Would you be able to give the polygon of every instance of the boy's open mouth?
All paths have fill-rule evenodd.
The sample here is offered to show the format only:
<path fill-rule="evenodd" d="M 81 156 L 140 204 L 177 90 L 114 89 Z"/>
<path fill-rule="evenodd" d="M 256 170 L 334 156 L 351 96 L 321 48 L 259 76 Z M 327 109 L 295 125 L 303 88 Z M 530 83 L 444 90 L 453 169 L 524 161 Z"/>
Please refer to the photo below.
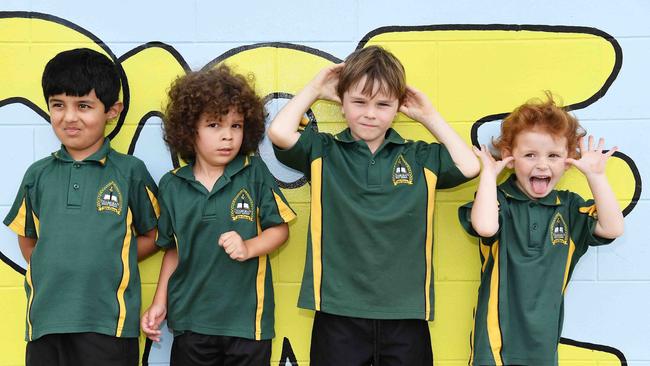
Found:
<path fill-rule="evenodd" d="M 551 178 L 548 176 L 534 176 L 530 178 L 530 182 L 532 189 L 535 194 L 545 194 L 547 191 Z"/>

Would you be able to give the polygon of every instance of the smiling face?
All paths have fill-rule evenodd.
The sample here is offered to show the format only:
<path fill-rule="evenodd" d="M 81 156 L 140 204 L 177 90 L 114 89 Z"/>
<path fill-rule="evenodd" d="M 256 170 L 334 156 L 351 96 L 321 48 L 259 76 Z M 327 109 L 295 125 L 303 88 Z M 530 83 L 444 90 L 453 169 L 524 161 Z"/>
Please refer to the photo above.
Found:
<path fill-rule="evenodd" d="M 100 149 L 104 140 L 104 129 L 107 121 L 118 116 L 122 108 L 122 104 L 119 101 L 105 111 L 105 106 L 97 97 L 93 89 L 87 95 L 78 97 L 64 94 L 53 95 L 48 98 L 48 106 L 51 124 L 56 135 L 73 159 L 79 161 L 88 157 Z"/>
<path fill-rule="evenodd" d="M 342 108 L 344 116 L 351 131 L 352 136 L 357 140 L 362 140 L 366 142 L 371 152 L 374 153 L 384 140 L 386 132 L 391 126 L 399 107 L 399 103 L 397 98 L 386 94 L 381 91 L 381 83 L 375 81 L 371 96 L 363 94 L 363 88 L 366 82 L 365 76 L 343 94 Z"/>
<path fill-rule="evenodd" d="M 227 114 L 219 117 L 203 114 L 197 124 L 197 135 L 195 141 L 195 150 L 197 163 L 205 166 L 220 167 L 225 168 L 226 165 L 236 157 L 240 150 L 242 144 L 244 133 L 244 118 L 242 114 L 238 112 L 232 107 Z"/>
<path fill-rule="evenodd" d="M 506 150 L 502 151 L 502 156 L 506 157 L 512 155 L 515 160 L 507 165 L 515 170 L 517 186 L 530 198 L 537 199 L 547 196 L 554 188 L 568 167 L 566 161 L 568 154 L 567 141 L 566 137 L 556 137 L 546 132 L 534 129 L 522 131 L 515 138 L 512 153 Z"/>

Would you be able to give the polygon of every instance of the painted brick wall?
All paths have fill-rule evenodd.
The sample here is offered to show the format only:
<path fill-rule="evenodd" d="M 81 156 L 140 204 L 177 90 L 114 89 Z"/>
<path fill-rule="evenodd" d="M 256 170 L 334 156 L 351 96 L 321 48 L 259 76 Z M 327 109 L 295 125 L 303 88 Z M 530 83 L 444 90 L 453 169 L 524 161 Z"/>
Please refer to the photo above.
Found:
<path fill-rule="evenodd" d="M 221 62 L 231 63 L 240 72 L 254 75 L 257 92 L 267 97 L 270 119 L 286 101 L 283 95 L 295 94 L 321 67 L 339 61 L 356 48 L 378 43 L 394 52 L 406 66 L 408 82 L 426 92 L 442 114 L 467 143 L 487 143 L 498 131 L 498 123 L 503 115 L 530 98 L 550 89 L 571 106 L 590 135 L 605 136 L 608 146 L 617 145 L 621 150 L 608 166 L 608 176 L 626 214 L 626 234 L 609 246 L 590 250 L 578 266 L 567 293 L 563 344 L 560 349 L 561 365 L 650 365 L 650 314 L 650 253 L 643 233 L 650 216 L 650 203 L 643 183 L 649 180 L 650 162 L 646 155 L 650 117 L 647 106 L 650 50 L 650 3 L 642 0 L 620 2 L 500 0 L 491 2 L 371 1 L 286 1 L 282 2 L 142 1 L 87 2 L 84 6 L 72 1 L 6 1 L 0 5 L 0 158 L 5 168 L 0 181 L 0 214 L 6 215 L 24 172 L 31 163 L 58 149 L 58 143 L 49 126 L 39 81 L 44 63 L 60 50 L 84 46 L 102 50 L 123 66 L 128 93 L 124 98 L 130 110 L 106 130 L 117 150 L 134 154 L 144 160 L 156 180 L 174 165 L 162 140 L 159 117 L 166 87 L 175 76 Z M 436 365 L 467 365 L 472 315 L 480 269 L 477 242 L 463 233 L 456 218 L 456 208 L 474 197 L 476 180 L 456 189 L 438 192 L 435 223 L 436 321 L 431 324 Z M 304 263 L 306 230 L 309 214 L 309 185 L 297 183 L 284 191 L 299 217 L 291 226 L 290 242 L 272 255 L 276 295 L 276 337 L 273 350 L 273 363 L 307 365 L 312 313 L 295 307 Z M 18 251 L 15 235 L 5 227 L 0 233 L 0 365 L 23 365 L 25 300 L 22 273 L 26 267 Z M 312 110 L 321 131 L 337 132 L 346 126 L 337 106 L 319 101 Z M 142 262 L 143 304 L 148 304 L 155 289 L 161 255 Z M 420 125 L 400 115 L 394 126 L 405 138 L 433 141 L 433 137 Z M 149 364 L 166 364 L 171 336 L 167 335 L 161 345 L 141 344 Z M 265 141 L 259 152 L 279 180 L 289 184 L 299 179 L 278 165 Z M 560 185 L 589 195 L 584 178 L 570 170 Z"/>

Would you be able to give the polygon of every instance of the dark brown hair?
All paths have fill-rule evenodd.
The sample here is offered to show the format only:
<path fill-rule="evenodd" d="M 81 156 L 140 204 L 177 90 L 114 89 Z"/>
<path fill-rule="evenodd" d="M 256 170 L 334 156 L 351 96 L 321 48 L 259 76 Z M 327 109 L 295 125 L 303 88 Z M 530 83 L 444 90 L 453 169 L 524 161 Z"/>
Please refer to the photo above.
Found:
<path fill-rule="evenodd" d="M 383 48 L 378 46 L 370 46 L 354 52 L 347 57 L 345 61 L 345 65 L 341 71 L 337 88 L 337 93 L 342 102 L 344 93 L 366 76 L 365 84 L 362 90 L 363 94 L 372 97 L 375 82 L 379 82 L 379 87 L 378 92 L 397 98 L 401 106 L 406 94 L 406 88 L 405 71 L 403 66 L 399 60 L 391 53 Z"/>
<path fill-rule="evenodd" d="M 230 108 L 234 108 L 244 116 L 244 135 L 239 154 L 243 155 L 248 154 L 256 150 L 265 132 L 265 113 L 263 103 L 243 76 L 232 72 L 228 66 L 221 65 L 213 69 L 191 72 L 176 79 L 172 84 L 168 92 L 168 103 L 165 109 L 163 121 L 164 139 L 171 151 L 178 153 L 183 160 L 193 161 L 195 157 L 195 141 L 197 134 L 197 125 L 200 118 L 205 114 L 216 118 L 220 118 L 228 114 Z"/>
<path fill-rule="evenodd" d="M 546 101 L 542 100 L 538 98 L 532 99 L 517 108 L 509 115 L 504 120 L 501 125 L 501 134 L 493 143 L 494 147 L 500 151 L 506 150 L 510 152 L 514 149 L 515 139 L 517 135 L 523 131 L 538 130 L 548 133 L 555 137 L 566 137 L 567 143 L 568 156 L 572 158 L 579 158 L 579 153 L 577 147 L 579 138 L 585 136 L 586 132 L 580 125 L 576 118 L 565 109 L 556 104 L 551 93 L 546 91 Z"/>

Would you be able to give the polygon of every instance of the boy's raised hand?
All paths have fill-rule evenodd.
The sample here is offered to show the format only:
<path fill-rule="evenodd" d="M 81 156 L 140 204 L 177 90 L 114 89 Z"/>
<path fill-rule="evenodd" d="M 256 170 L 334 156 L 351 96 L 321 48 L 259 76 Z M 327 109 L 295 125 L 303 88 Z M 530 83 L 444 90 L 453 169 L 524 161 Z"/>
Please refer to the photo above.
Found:
<path fill-rule="evenodd" d="M 141 320 L 141 328 L 142 330 L 148 338 L 159 343 L 161 334 L 160 325 L 165 318 L 166 314 L 166 306 L 162 304 L 158 304 L 154 303 L 143 314 Z"/>
<path fill-rule="evenodd" d="M 402 104 L 398 110 L 410 118 L 419 122 L 430 122 L 431 120 L 437 112 L 437 111 L 432 104 L 426 94 L 415 88 L 407 85 L 406 90 L 406 95 Z"/>
<path fill-rule="evenodd" d="M 607 152 L 603 153 L 605 142 L 604 138 L 600 138 L 597 146 L 594 147 L 594 138 L 591 134 L 588 138 L 588 146 L 585 150 L 584 137 L 579 138 L 579 150 L 581 155 L 580 159 L 567 158 L 566 162 L 574 166 L 586 176 L 595 175 L 601 175 L 605 173 L 606 163 L 609 158 L 618 150 L 618 147 L 614 147 Z"/>
<path fill-rule="evenodd" d="M 230 257 L 231 259 L 239 261 L 244 261 L 249 259 L 249 252 L 247 247 L 240 235 L 234 231 L 222 233 L 218 240 L 218 243 Z"/>
<path fill-rule="evenodd" d="M 345 64 L 343 63 L 328 66 L 322 69 L 310 82 L 308 86 L 314 89 L 318 96 L 318 99 L 332 101 L 340 104 L 341 102 L 336 90 L 339 80 L 340 73 Z"/>
<path fill-rule="evenodd" d="M 499 175 L 509 162 L 513 161 L 514 157 L 509 155 L 502 160 L 495 160 L 491 153 L 489 151 L 486 145 L 482 144 L 480 151 L 476 146 L 472 146 L 473 153 L 480 159 L 482 166 L 482 174 L 487 173 L 491 174 L 495 177 Z"/>

